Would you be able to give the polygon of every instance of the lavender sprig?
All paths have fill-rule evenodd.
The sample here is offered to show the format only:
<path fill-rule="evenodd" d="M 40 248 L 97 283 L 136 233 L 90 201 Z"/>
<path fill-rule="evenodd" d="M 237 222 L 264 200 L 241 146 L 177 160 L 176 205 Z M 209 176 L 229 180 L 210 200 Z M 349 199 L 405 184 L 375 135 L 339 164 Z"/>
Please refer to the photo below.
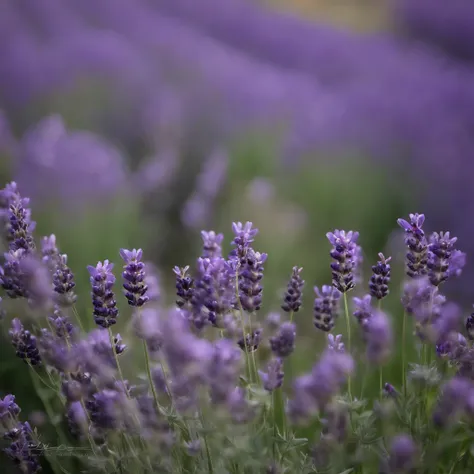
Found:
<path fill-rule="evenodd" d="M 284 311 L 292 314 L 299 311 L 302 304 L 302 290 L 305 282 L 301 277 L 301 273 L 304 268 L 299 268 L 295 266 L 293 268 L 291 277 L 288 284 L 287 289 L 284 296 L 284 301 L 281 307 Z"/>
<path fill-rule="evenodd" d="M 87 267 L 90 274 L 90 281 L 92 289 L 91 293 L 93 305 L 93 311 L 95 323 L 103 328 L 108 328 L 117 322 L 118 311 L 116 304 L 114 293 L 112 289 L 115 282 L 115 277 L 112 272 L 114 265 L 107 260 L 97 263 L 96 267 L 90 266 Z"/>
<path fill-rule="evenodd" d="M 379 300 L 383 299 L 389 294 L 389 290 L 388 285 L 390 281 L 391 272 L 391 268 L 389 262 L 391 261 L 391 257 L 386 258 L 381 252 L 378 255 L 380 259 L 376 265 L 372 266 L 372 275 L 370 279 L 369 286 L 371 295 Z"/>
<path fill-rule="evenodd" d="M 330 254 L 334 261 L 331 265 L 333 286 L 343 294 L 354 288 L 355 284 L 354 277 L 354 272 L 356 268 L 356 263 L 357 241 L 360 233 L 351 231 L 347 232 L 339 230 L 332 232 L 328 232 L 326 235 L 333 247 Z"/>
<path fill-rule="evenodd" d="M 313 287 L 316 294 L 314 302 L 314 324 L 316 328 L 326 332 L 329 332 L 335 325 L 336 318 L 338 317 L 340 308 L 339 309 L 341 293 L 336 288 L 326 285 L 322 285 L 321 290 L 317 287 Z"/>
<path fill-rule="evenodd" d="M 145 265 L 142 260 L 142 249 L 134 250 L 121 249 L 120 254 L 125 263 L 123 269 L 122 276 L 124 281 L 123 285 L 125 297 L 126 297 L 129 305 L 136 307 L 142 307 L 149 299 L 146 294 L 148 287 L 145 282 Z"/>
<path fill-rule="evenodd" d="M 422 276 L 427 274 L 428 252 L 428 244 L 422 227 L 425 220 L 425 215 L 416 213 L 414 214 L 409 214 L 410 222 L 400 218 L 397 221 L 398 225 L 405 231 L 405 243 L 408 248 L 408 251 L 406 255 L 406 272 L 409 277 L 414 278 Z"/>

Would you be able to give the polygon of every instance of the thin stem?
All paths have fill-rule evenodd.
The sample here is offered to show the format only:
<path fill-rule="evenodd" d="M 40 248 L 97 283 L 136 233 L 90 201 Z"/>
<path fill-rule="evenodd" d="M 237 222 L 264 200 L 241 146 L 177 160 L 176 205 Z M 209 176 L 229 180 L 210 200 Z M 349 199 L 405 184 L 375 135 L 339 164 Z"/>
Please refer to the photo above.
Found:
<path fill-rule="evenodd" d="M 290 314 L 290 322 L 293 322 L 294 312 L 295 311 L 291 311 Z"/>
<path fill-rule="evenodd" d="M 276 449 L 277 427 L 277 420 L 276 405 L 275 400 L 276 396 L 276 392 L 275 389 L 272 393 L 271 404 L 272 404 L 273 416 L 273 437 L 272 444 L 273 460 L 276 461 Z"/>
<path fill-rule="evenodd" d="M 343 295 L 345 311 L 346 325 L 347 330 L 348 352 L 350 355 L 351 351 L 351 321 L 350 319 L 348 306 L 347 295 L 345 292 Z M 351 388 L 351 377 L 349 374 L 348 381 L 348 394 L 350 399 L 352 399 Z"/>
<path fill-rule="evenodd" d="M 85 332 L 82 322 L 76 307 L 74 304 L 72 307 L 73 314 L 74 314 L 80 328 L 83 333 Z"/>
<path fill-rule="evenodd" d="M 117 368 L 119 375 L 121 381 L 122 381 L 125 392 L 126 395 L 128 399 L 130 399 L 130 395 L 127 388 L 119 362 L 118 357 L 115 346 L 113 333 L 111 327 L 109 326 L 108 328 L 109 338 Z"/>
<path fill-rule="evenodd" d="M 151 370 L 150 366 L 149 353 L 146 341 L 143 338 L 143 348 L 144 352 L 146 369 L 150 386 L 153 396 L 157 411 L 157 414 L 161 412 L 161 408 L 158 399 L 158 397 L 155 385 L 153 381 Z"/>
<path fill-rule="evenodd" d="M 240 300 L 239 289 L 239 274 L 238 272 L 240 264 L 237 266 L 235 278 L 235 286 L 236 300 L 238 304 L 239 308 L 239 313 L 242 331 L 242 334 L 244 342 L 246 362 L 246 367 L 248 372 L 248 376 L 250 381 L 252 380 L 251 368 L 249 360 L 248 350 L 247 343 L 245 328 L 243 314 L 243 308 Z"/>
<path fill-rule="evenodd" d="M 41 400 L 49 419 L 51 423 L 55 428 L 58 435 L 60 441 L 62 445 L 67 446 L 68 444 L 67 438 L 59 424 L 55 421 L 55 416 L 54 411 L 51 406 L 49 402 L 43 395 L 42 388 L 38 385 L 39 376 L 36 372 L 31 364 L 27 363 L 31 369 L 30 373 L 35 390 L 40 399 Z"/>
<path fill-rule="evenodd" d="M 383 368 L 384 367 L 380 366 L 379 371 L 379 381 L 380 393 L 380 397 L 382 397 L 383 391 Z"/>
<path fill-rule="evenodd" d="M 403 314 L 402 333 L 402 373 L 403 393 L 406 398 L 407 391 L 406 382 L 406 323 L 407 315 L 405 310 Z"/>
<path fill-rule="evenodd" d="M 213 465 L 211 453 L 209 447 L 207 435 L 204 431 L 203 435 L 205 445 L 208 464 L 208 473 L 213 474 L 214 472 Z M 203 429 L 205 432 L 204 418 L 201 410 L 199 411 L 200 415 L 201 423 Z"/>

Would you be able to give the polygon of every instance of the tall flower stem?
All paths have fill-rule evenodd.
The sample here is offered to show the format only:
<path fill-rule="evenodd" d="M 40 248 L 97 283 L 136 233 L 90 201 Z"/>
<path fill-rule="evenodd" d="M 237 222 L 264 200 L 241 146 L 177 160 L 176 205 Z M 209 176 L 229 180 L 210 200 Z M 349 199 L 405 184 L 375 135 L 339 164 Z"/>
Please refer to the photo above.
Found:
<path fill-rule="evenodd" d="M 380 365 L 379 370 L 379 385 L 380 392 L 379 394 L 381 399 L 383 392 L 383 367 L 384 366 Z M 378 301 L 378 310 L 381 311 L 382 307 L 382 301 L 380 298 Z"/>
<path fill-rule="evenodd" d="M 161 408 L 158 399 L 158 397 L 155 385 L 153 381 L 151 370 L 150 363 L 149 353 L 146 341 L 143 338 L 143 348 L 145 360 L 146 369 L 149 382 L 153 397 L 157 411 L 157 413 L 161 413 Z"/>
<path fill-rule="evenodd" d="M 113 333 L 111 328 L 109 325 L 108 330 L 109 338 L 114 357 L 116 364 L 118 373 L 121 381 L 122 381 L 124 390 L 126 395 L 128 399 L 130 399 L 130 395 L 127 387 L 126 386 L 125 381 L 118 358 L 118 354 L 117 354 L 115 346 Z"/>
<path fill-rule="evenodd" d="M 407 315 L 405 310 L 403 314 L 402 333 L 402 373 L 403 393 L 406 398 L 407 391 L 406 382 L 406 323 Z"/>
<path fill-rule="evenodd" d="M 348 303 L 347 298 L 347 294 L 348 293 L 344 292 L 343 296 L 344 302 L 345 312 L 346 324 L 347 332 L 348 350 L 349 355 L 351 352 L 351 322 L 349 314 Z M 351 386 L 351 377 L 349 374 L 348 381 L 348 390 L 349 398 L 352 399 Z"/>
<path fill-rule="evenodd" d="M 239 289 L 239 265 L 236 270 L 235 281 L 235 286 L 236 300 L 238 305 L 239 311 L 239 315 L 242 331 L 242 335 L 244 343 L 246 362 L 247 372 L 248 370 L 249 381 L 252 381 L 253 378 L 252 371 L 249 359 L 249 354 L 245 329 L 244 318 L 243 314 L 244 314 L 243 308 L 240 300 Z"/>

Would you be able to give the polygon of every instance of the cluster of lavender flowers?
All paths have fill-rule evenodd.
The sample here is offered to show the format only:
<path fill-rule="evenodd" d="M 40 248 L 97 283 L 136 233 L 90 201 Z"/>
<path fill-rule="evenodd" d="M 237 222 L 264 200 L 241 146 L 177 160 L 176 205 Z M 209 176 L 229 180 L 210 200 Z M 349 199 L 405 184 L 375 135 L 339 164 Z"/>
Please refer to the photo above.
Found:
<path fill-rule="evenodd" d="M 361 251 L 358 232 L 337 230 L 329 233 L 332 284 L 316 287 L 313 307 L 315 338 L 327 332 L 327 340 L 319 357 L 315 357 L 296 332 L 304 323 L 302 267 L 294 266 L 280 305 L 287 319 L 274 312 L 262 319 L 264 273 L 267 256 L 254 248 L 258 231 L 251 222 L 233 224 L 232 250 L 224 257 L 222 233 L 202 231 L 202 253 L 194 266 L 174 267 L 177 301 L 170 308 L 151 290 L 156 281 L 143 261 L 142 249 L 121 249 L 123 294 L 131 312 L 131 331 L 123 338 L 112 329 L 124 315 L 119 313 L 113 262 L 106 260 L 89 267 L 92 316 L 97 328 L 87 333 L 77 312 L 74 276 L 53 235 L 43 238 L 37 248 L 27 199 L 22 198 L 14 182 L 1 191 L 2 238 L 9 249 L 2 262 L 0 284 L 12 304 L 24 302 L 21 320 L 13 317 L 9 334 L 16 355 L 26 363 L 38 394 L 57 433 L 57 442 L 89 451 L 78 460 L 94 472 L 302 472 L 340 472 L 357 469 L 390 473 L 432 472 L 434 462 L 453 472 L 469 472 L 470 455 L 463 447 L 470 439 L 469 422 L 473 422 L 474 378 L 474 315 L 468 316 L 462 335 L 460 310 L 439 293 L 440 284 L 461 273 L 466 256 L 455 247 L 457 240 L 446 231 L 425 236 L 423 214 L 413 214 L 398 221 L 405 233 L 407 279 L 402 298 L 404 313 L 400 345 L 393 330 L 398 321 L 381 308 L 388 301 L 392 260 L 380 253 L 368 282 L 369 294 L 353 298 L 352 319 L 347 294 L 364 285 L 360 279 Z M 56 473 L 69 469 L 68 462 L 42 448 L 41 434 L 18 420 L 19 408 L 12 394 L 0 401 L 0 426 L 8 443 L 4 450 L 24 474 L 38 473 L 42 462 L 48 462 Z M 317 359 L 310 372 L 285 378 L 300 346 L 306 358 Z M 402 346 L 402 379 L 384 383 L 382 367 L 393 365 L 396 346 Z M 407 316 L 423 347 L 417 364 L 405 350 L 409 333 Z M 141 341 L 144 366 L 127 365 L 127 352 Z M 379 391 L 364 394 L 366 380 L 376 368 L 380 377 Z M 357 321 L 365 355 L 360 352 L 351 338 L 352 323 Z M 346 327 L 340 335 L 332 332 L 337 327 L 343 301 Z M 307 439 L 295 436 L 306 425 L 313 427 Z M 453 456 L 443 455 L 451 439 Z M 132 371 L 144 374 L 129 381 Z M 430 349 L 436 349 L 437 359 L 432 361 Z M 452 429 L 457 431 L 456 443 L 452 444 Z"/>

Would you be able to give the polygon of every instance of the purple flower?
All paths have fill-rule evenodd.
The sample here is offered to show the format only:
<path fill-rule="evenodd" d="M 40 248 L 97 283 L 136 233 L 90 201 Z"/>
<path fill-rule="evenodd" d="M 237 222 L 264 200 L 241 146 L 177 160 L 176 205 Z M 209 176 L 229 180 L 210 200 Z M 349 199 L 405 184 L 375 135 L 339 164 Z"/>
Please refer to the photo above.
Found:
<path fill-rule="evenodd" d="M 84 409 L 82 404 L 80 401 L 76 401 L 69 404 L 68 409 L 66 415 L 69 430 L 73 437 L 80 438 L 85 435 L 88 431 L 89 418 L 87 413 Z"/>
<path fill-rule="evenodd" d="M 13 462 L 20 467 L 23 474 L 35 474 L 41 470 L 41 466 L 38 458 L 41 453 L 41 447 L 36 444 L 33 438 L 31 427 L 28 422 L 18 424 L 17 428 L 10 432 L 8 438 L 12 440 L 12 443 L 4 451 Z"/>
<path fill-rule="evenodd" d="M 93 310 L 95 323 L 103 328 L 107 328 L 115 324 L 118 315 L 118 311 L 112 287 L 115 282 L 115 277 L 112 272 L 113 266 L 107 259 L 102 262 L 98 262 L 97 267 L 87 266 L 90 276 L 90 281 L 92 289 L 91 295 L 94 309 Z"/>
<path fill-rule="evenodd" d="M 283 366 L 283 360 L 280 358 L 275 358 L 270 360 L 267 366 L 267 371 L 265 372 L 259 370 L 259 374 L 263 384 L 263 388 L 269 392 L 272 392 L 282 386 L 284 377 Z"/>
<path fill-rule="evenodd" d="M 435 342 L 439 343 L 445 340 L 451 332 L 456 331 L 461 328 L 461 320 L 462 318 L 460 309 L 455 303 L 446 303 L 440 310 L 439 314 L 433 319 L 431 331 L 432 335 L 431 339 Z"/>
<path fill-rule="evenodd" d="M 279 330 L 275 336 L 270 338 L 270 346 L 273 353 L 278 357 L 283 358 L 287 357 L 294 351 L 296 334 L 296 328 L 294 324 L 290 322 L 285 322 L 280 326 Z"/>
<path fill-rule="evenodd" d="M 16 351 L 16 355 L 27 363 L 33 366 L 40 365 L 41 363 L 41 358 L 38 350 L 36 337 L 27 330 L 25 330 L 21 322 L 18 318 L 12 319 L 12 325 L 9 333 L 14 347 Z"/>
<path fill-rule="evenodd" d="M 333 334 L 328 334 L 327 337 L 328 342 L 327 346 L 328 350 L 337 352 L 342 353 L 346 352 L 345 351 L 345 346 L 343 342 L 342 341 L 342 335 L 338 335 L 334 336 Z"/>
<path fill-rule="evenodd" d="M 449 267 L 451 258 L 454 251 L 455 250 L 454 245 L 457 241 L 457 237 L 451 238 L 449 232 L 442 232 L 438 233 L 434 232 L 430 237 L 430 242 L 428 248 L 428 260 L 427 264 L 429 280 L 434 286 L 438 286 L 443 282 L 447 280 L 449 276 Z"/>
<path fill-rule="evenodd" d="M 353 297 L 354 311 L 353 315 L 362 326 L 371 318 L 373 313 L 373 309 L 371 305 L 371 300 L 372 298 L 370 294 L 368 294 L 361 298 Z"/>
<path fill-rule="evenodd" d="M 302 290 L 305 282 L 301 277 L 301 273 L 303 269 L 295 266 L 292 271 L 292 274 L 285 293 L 284 297 L 284 301 L 281 307 L 284 311 L 289 312 L 298 312 L 301 306 L 302 302 Z"/>
<path fill-rule="evenodd" d="M 399 225 L 405 232 L 405 243 L 408 248 L 406 256 L 407 275 L 413 278 L 425 275 L 427 273 L 428 253 L 428 244 L 422 226 L 424 222 L 425 218 L 424 214 L 416 214 L 409 214 L 410 222 L 403 219 L 398 219 L 397 222 Z"/>
<path fill-rule="evenodd" d="M 21 198 L 16 187 L 16 183 L 10 183 L 10 186 L 4 195 L 8 205 L 6 216 L 8 220 L 7 229 L 7 239 L 11 251 L 22 249 L 27 253 L 35 251 L 35 245 L 32 233 L 35 227 L 35 223 L 31 221 L 31 211 L 28 207 L 29 203 L 29 198 Z"/>
<path fill-rule="evenodd" d="M 194 281 L 192 277 L 188 275 L 189 266 L 181 268 L 176 266 L 173 269 L 173 271 L 176 276 L 176 286 L 178 299 L 176 303 L 178 307 L 182 307 L 191 302 L 194 292 Z"/>
<path fill-rule="evenodd" d="M 446 336 L 442 339 L 436 344 L 436 352 L 439 357 L 454 360 L 460 359 L 461 357 L 468 348 L 467 342 L 464 336 L 458 332 L 452 331 Z"/>
<path fill-rule="evenodd" d="M 57 295 L 57 301 L 63 306 L 70 306 L 74 304 L 77 299 L 77 296 L 74 291 L 75 286 L 74 275 L 67 264 L 67 254 L 57 255 L 56 266 L 53 275 L 53 287 L 54 291 Z"/>
<path fill-rule="evenodd" d="M 375 311 L 370 319 L 365 320 L 363 327 L 366 344 L 366 356 L 369 363 L 376 365 L 382 365 L 388 360 L 391 354 L 393 343 L 393 335 L 390 321 L 387 315 L 381 311 Z"/>
<path fill-rule="evenodd" d="M 341 294 L 338 290 L 333 287 L 327 285 L 323 285 L 320 291 L 318 287 L 313 287 L 316 294 L 314 302 L 314 326 L 318 329 L 328 332 L 334 327 L 336 319 L 339 313 L 339 302 Z"/>
<path fill-rule="evenodd" d="M 333 286 L 342 293 L 344 293 L 354 288 L 355 284 L 354 279 L 354 274 L 357 262 L 356 256 L 360 254 L 360 250 L 357 250 L 357 241 L 359 236 L 358 232 L 350 231 L 346 233 L 345 231 L 336 230 L 325 234 L 333 247 L 330 254 L 334 261 L 331 265 Z"/>
<path fill-rule="evenodd" d="M 20 263 L 21 260 L 24 256 L 24 249 L 18 249 L 20 250 L 8 252 L 4 254 L 5 262 L 0 268 L 0 284 L 10 298 L 20 298 L 28 296 L 28 292 L 24 286 Z"/>
<path fill-rule="evenodd" d="M 224 237 L 222 233 L 217 234 L 212 230 L 210 231 L 201 231 L 201 235 L 203 242 L 203 250 L 202 257 L 211 259 L 217 257 L 222 257 L 222 242 Z"/>
<path fill-rule="evenodd" d="M 241 367 L 241 360 L 240 351 L 236 348 L 232 342 L 224 339 L 221 339 L 214 343 L 208 366 L 208 379 L 210 390 L 211 401 L 216 404 L 220 404 L 227 403 L 231 394 L 235 387 L 238 381 L 239 372 Z"/>
<path fill-rule="evenodd" d="M 6 432 L 10 429 L 15 422 L 20 411 L 20 407 L 15 403 L 15 395 L 10 394 L 1 399 L 0 400 L 0 425 Z"/>
<path fill-rule="evenodd" d="M 455 377 L 445 383 L 441 390 L 441 394 L 433 414 L 433 420 L 437 426 L 444 427 L 454 422 L 460 416 L 465 413 L 467 407 L 467 403 L 474 392 L 474 387 L 472 381 L 461 377 Z"/>
<path fill-rule="evenodd" d="M 145 282 L 145 266 L 142 260 L 142 249 L 134 250 L 121 249 L 120 254 L 125 263 L 122 274 L 125 283 L 123 284 L 125 297 L 127 298 L 129 305 L 139 307 L 143 306 L 149 299 L 146 293 L 148 288 Z"/>
<path fill-rule="evenodd" d="M 56 237 L 53 233 L 49 236 L 46 236 L 41 239 L 41 246 L 42 262 L 49 268 L 51 272 L 54 272 L 58 264 L 60 257 L 59 249 L 58 249 L 56 241 Z"/>
<path fill-rule="evenodd" d="M 379 300 L 384 298 L 388 295 L 389 291 L 388 285 L 390 281 L 390 275 L 391 268 L 389 262 L 391 261 L 391 257 L 386 258 L 382 253 L 378 253 L 380 259 L 376 265 L 372 266 L 372 275 L 370 279 L 369 286 L 371 295 Z"/>
<path fill-rule="evenodd" d="M 231 243 L 235 246 L 235 249 L 231 252 L 231 256 L 243 257 L 253 241 L 259 230 L 253 227 L 253 223 L 247 221 L 244 225 L 240 222 L 234 222 L 232 225 L 232 229 L 235 236 Z"/>
<path fill-rule="evenodd" d="M 53 315 L 48 317 L 48 319 L 55 332 L 55 336 L 61 339 L 70 339 L 74 338 L 74 334 L 76 331 L 76 329 L 67 316 L 68 315 L 63 314 L 57 306 L 54 310 Z"/>
<path fill-rule="evenodd" d="M 220 257 L 210 258 L 198 258 L 198 277 L 196 278 L 194 292 L 192 300 L 193 314 L 194 323 L 197 329 L 201 329 L 209 322 L 215 326 L 219 326 L 224 315 L 231 310 L 235 292 L 232 276 L 225 258 Z"/>
<path fill-rule="evenodd" d="M 464 267 L 466 263 L 466 254 L 459 250 L 454 250 L 451 254 L 449 261 L 449 267 L 447 273 L 448 278 L 455 277 L 459 277 L 461 274 Z"/>
<path fill-rule="evenodd" d="M 163 335 L 160 330 L 159 321 L 157 310 L 151 307 L 147 307 L 133 314 L 133 327 L 135 334 L 138 338 L 146 341 L 148 348 L 152 353 L 159 351 L 163 342 Z"/>
<path fill-rule="evenodd" d="M 235 387 L 230 393 L 227 402 L 227 409 L 231 416 L 234 423 L 243 424 L 241 423 L 246 423 L 253 419 L 255 415 L 255 407 L 251 405 L 248 401 L 247 397 L 247 393 L 245 389 L 241 387 Z"/>
<path fill-rule="evenodd" d="M 239 296 L 242 307 L 245 311 L 251 312 L 258 311 L 261 306 L 263 289 L 261 283 L 263 276 L 264 264 L 267 259 L 267 254 L 254 251 L 252 248 L 247 248 L 246 251 L 245 256 L 241 258 L 239 270 L 239 277 L 238 281 L 239 285 Z"/>
<path fill-rule="evenodd" d="M 393 385 L 389 383 L 385 383 L 384 386 L 383 390 L 385 395 L 389 397 L 396 398 L 397 398 L 399 394 L 398 392 Z"/>
<path fill-rule="evenodd" d="M 399 473 L 399 474 L 412 472 L 416 468 L 417 460 L 417 448 L 412 438 L 409 435 L 401 434 L 398 435 L 392 440 L 389 451 L 390 454 L 388 463 L 390 469 L 390 473 Z"/>
<path fill-rule="evenodd" d="M 242 351 L 247 351 L 248 353 L 255 352 L 258 348 L 261 342 L 262 338 L 262 331 L 260 328 L 255 330 L 250 334 L 246 334 L 245 337 L 241 334 L 241 336 L 238 340 L 237 343 Z"/>
<path fill-rule="evenodd" d="M 127 417 L 126 405 L 126 396 L 124 392 L 115 390 L 105 389 L 94 394 L 90 399 L 86 401 L 86 407 L 88 411 L 91 422 L 100 430 L 113 430 L 122 428 Z"/>
<path fill-rule="evenodd" d="M 288 407 L 289 416 L 296 422 L 304 421 L 308 422 L 313 415 L 319 410 L 322 410 L 341 389 L 345 383 L 347 378 L 354 371 L 354 362 L 351 356 L 347 354 L 326 350 L 313 368 L 311 374 L 299 377 L 294 381 L 293 388 L 293 397 L 290 401 Z"/>

